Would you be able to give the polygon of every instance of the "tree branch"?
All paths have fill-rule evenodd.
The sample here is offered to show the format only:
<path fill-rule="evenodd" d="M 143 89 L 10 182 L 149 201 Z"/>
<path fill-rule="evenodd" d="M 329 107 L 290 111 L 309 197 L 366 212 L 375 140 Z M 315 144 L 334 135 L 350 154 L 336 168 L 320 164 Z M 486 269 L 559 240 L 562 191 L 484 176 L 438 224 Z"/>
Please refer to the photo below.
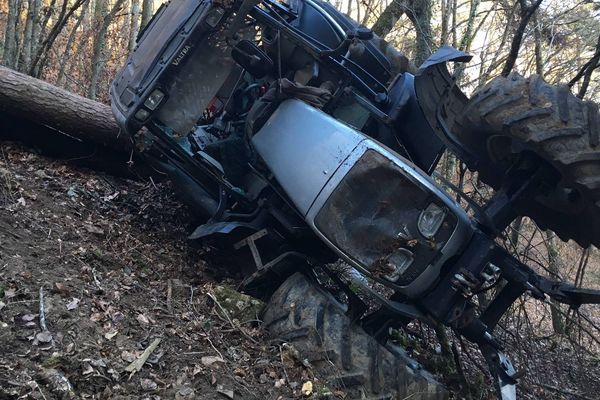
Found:
<path fill-rule="evenodd" d="M 372 27 L 372 31 L 377 35 L 383 38 L 391 31 L 398 20 L 406 11 L 407 7 L 403 0 L 392 0 L 380 15 Z"/>
<path fill-rule="evenodd" d="M 543 0 L 537 0 L 529 6 L 526 5 L 526 0 L 519 0 L 521 8 L 520 14 L 522 15 L 518 26 L 512 41 L 510 50 L 505 64 L 501 73 L 502 76 L 508 76 L 514 67 L 517 59 L 525 31 L 526 28 L 533 15 L 539 7 L 542 1 Z"/>
<path fill-rule="evenodd" d="M 577 97 L 583 98 L 588 89 L 592 74 L 594 70 L 600 67 L 600 35 L 599 37 L 596 46 L 594 54 L 589 61 L 584 64 L 575 76 L 571 79 L 567 85 L 571 87 L 576 83 L 582 78 L 584 79 L 582 84 L 579 90 Z"/>

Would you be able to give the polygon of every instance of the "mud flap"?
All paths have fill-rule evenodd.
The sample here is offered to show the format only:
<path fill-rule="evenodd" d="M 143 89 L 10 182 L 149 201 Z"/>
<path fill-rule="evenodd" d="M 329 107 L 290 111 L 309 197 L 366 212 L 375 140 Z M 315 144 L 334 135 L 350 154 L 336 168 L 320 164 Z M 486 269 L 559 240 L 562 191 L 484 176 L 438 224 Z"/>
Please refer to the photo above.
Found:
<path fill-rule="evenodd" d="M 430 126 L 445 145 L 463 160 L 473 159 L 468 152 L 456 138 L 452 132 L 456 120 L 462 113 L 468 101 L 467 97 L 456 84 L 455 80 L 450 74 L 446 66 L 446 62 L 468 62 L 473 56 L 449 46 L 443 46 L 426 60 L 419 68 L 415 77 L 414 85 L 419 104 Z"/>
<path fill-rule="evenodd" d="M 472 55 L 461 51 L 447 45 L 443 46 L 430 56 L 419 68 L 416 75 L 419 76 L 427 69 L 434 66 L 441 66 L 445 67 L 445 64 L 450 61 L 455 62 L 467 62 L 472 59 Z"/>

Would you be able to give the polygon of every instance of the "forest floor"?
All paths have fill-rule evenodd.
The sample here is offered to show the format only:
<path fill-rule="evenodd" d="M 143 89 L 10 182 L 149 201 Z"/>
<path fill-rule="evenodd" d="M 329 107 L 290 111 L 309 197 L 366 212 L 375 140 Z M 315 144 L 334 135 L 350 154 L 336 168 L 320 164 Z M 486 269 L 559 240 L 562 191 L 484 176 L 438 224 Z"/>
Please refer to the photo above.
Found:
<path fill-rule="evenodd" d="M 13 144 L 0 144 L 0 399 L 32 398 L 43 399 L 85 398 L 106 399 L 285 399 L 305 397 L 300 391 L 306 381 L 314 382 L 313 398 L 323 397 L 318 378 L 294 357 L 293 350 L 269 340 L 257 318 L 262 304 L 224 288 L 235 289 L 240 280 L 233 269 L 207 262 L 209 249 L 192 247 L 185 237 L 193 228 L 187 209 L 176 200 L 172 189 L 167 183 L 135 182 L 72 166 L 36 155 Z M 580 357 L 569 344 L 548 337 L 522 341 L 526 328 L 506 321 L 515 333 L 516 361 L 528 371 L 520 387 L 525 399 L 597 399 L 600 392 L 600 370 L 597 357 Z M 465 365 L 470 383 L 479 381 L 476 399 L 493 398 L 493 391 L 479 372 L 481 359 L 467 355 Z M 436 340 L 421 339 L 421 347 L 406 348 L 434 373 L 432 361 L 436 356 Z M 328 397 L 344 398 L 343 390 Z"/>
<path fill-rule="evenodd" d="M 271 399 L 300 397 L 303 383 L 312 379 L 311 371 L 300 367 L 279 344 L 270 344 L 256 320 L 260 303 L 244 298 L 235 299 L 234 315 L 225 316 L 209 295 L 227 302 L 220 285 L 235 287 L 236 280 L 223 276 L 216 278 L 202 260 L 202 250 L 193 248 L 186 243 L 189 216 L 173 195 L 168 185 L 127 181 L 69 166 L 27 152 L 16 146 L 3 144 L 0 149 L 0 399 L 24 398 L 175 399 Z M 150 346 L 149 356 L 139 371 L 129 368 Z"/>

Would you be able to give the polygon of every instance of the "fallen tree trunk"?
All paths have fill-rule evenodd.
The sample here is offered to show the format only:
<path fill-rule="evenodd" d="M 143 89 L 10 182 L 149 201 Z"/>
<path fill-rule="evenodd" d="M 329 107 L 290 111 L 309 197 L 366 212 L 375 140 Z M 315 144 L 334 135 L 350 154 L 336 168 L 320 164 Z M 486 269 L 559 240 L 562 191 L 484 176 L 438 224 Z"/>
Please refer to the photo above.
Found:
<path fill-rule="evenodd" d="M 127 134 L 121 131 L 113 117 L 110 107 L 67 91 L 45 82 L 4 67 L 0 67 L 0 112 L 7 120 L 12 117 L 39 125 L 46 126 L 83 141 L 89 141 L 123 152 L 131 148 L 131 142 Z"/>
<path fill-rule="evenodd" d="M 24 145 L 37 154 L 61 160 L 68 163 L 108 173 L 115 176 L 133 179 L 142 179 L 151 175 L 157 180 L 156 174 L 137 153 L 132 153 L 130 149 L 125 148 L 118 151 L 114 148 L 101 145 L 92 141 L 79 139 L 65 134 L 46 125 L 40 125 L 13 115 L 9 116 L 0 112 L 0 141 L 6 141 L 17 142 Z"/>
<path fill-rule="evenodd" d="M 133 149 L 132 143 L 128 135 L 121 131 L 113 117 L 110 107 L 75 94 L 40 80 L 0 66 L 0 140 L 17 141 L 44 155 L 115 175 L 136 179 L 151 176 L 162 179 Z"/>

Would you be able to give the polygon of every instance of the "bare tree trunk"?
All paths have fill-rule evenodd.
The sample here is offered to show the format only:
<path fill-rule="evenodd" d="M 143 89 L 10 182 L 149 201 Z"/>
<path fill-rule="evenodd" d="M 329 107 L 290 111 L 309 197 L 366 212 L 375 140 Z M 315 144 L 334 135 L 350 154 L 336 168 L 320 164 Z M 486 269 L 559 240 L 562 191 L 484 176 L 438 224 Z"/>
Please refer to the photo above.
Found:
<path fill-rule="evenodd" d="M 131 15 L 130 31 L 129 36 L 129 42 L 128 44 L 129 52 L 132 52 L 136 44 L 136 39 L 139 31 L 140 21 L 140 0 L 132 0 Z"/>
<path fill-rule="evenodd" d="M 84 49 L 88 47 L 91 43 L 93 49 L 93 41 L 94 23 L 93 12 L 96 6 L 96 0 L 89 0 L 86 6 L 83 10 L 84 11 L 82 36 L 76 41 L 76 45 L 73 54 L 72 61 L 66 70 L 65 74 L 67 76 L 71 75 L 73 71 L 85 71 L 89 63 L 87 58 L 83 59 Z M 76 89 L 81 94 L 87 94 L 88 88 L 87 84 L 82 82 L 78 86 Z M 65 80 L 65 89 L 70 90 L 73 80 Z M 88 78 L 84 80 L 88 83 Z"/>
<path fill-rule="evenodd" d="M 475 20 L 480 2 L 480 0 L 471 0 L 470 4 L 470 8 L 469 15 L 467 21 L 467 26 L 464 32 L 460 42 L 459 49 L 463 51 L 467 50 L 470 46 L 473 38 L 473 32 L 474 28 Z"/>
<path fill-rule="evenodd" d="M 50 50 L 59 34 L 60 34 L 62 30 L 73 13 L 84 4 L 88 0 L 76 0 L 68 10 L 68 0 L 64 0 L 59 16 L 45 40 L 44 40 L 35 57 L 30 68 L 30 74 L 36 77 L 40 77 L 48 57 Z"/>
<path fill-rule="evenodd" d="M 473 38 L 475 34 L 474 29 L 477 12 L 480 2 L 480 0 L 471 0 L 470 4 L 470 8 L 469 15 L 467 21 L 467 26 L 460 41 L 459 50 L 469 52 Z M 465 63 L 460 63 L 456 68 L 454 76 L 457 81 L 460 80 L 464 72 L 465 67 Z"/>
<path fill-rule="evenodd" d="M 419 65 L 431 54 L 433 45 L 433 38 L 431 25 L 432 11 L 432 0 L 393 0 L 386 8 L 372 27 L 374 33 L 383 38 L 392 30 L 399 19 L 404 13 L 408 17 L 415 28 L 416 36 L 415 54 L 414 59 L 416 65 Z"/>
<path fill-rule="evenodd" d="M 93 51 L 91 61 L 91 75 L 87 93 L 87 97 L 94 100 L 96 97 L 97 85 L 103 61 L 103 53 L 105 45 L 106 35 L 106 30 L 103 30 L 104 22 L 108 14 L 108 0 L 97 0 L 93 11 L 94 25 L 96 34 L 93 40 Z"/>
<path fill-rule="evenodd" d="M 88 4 L 84 5 L 73 27 L 72 28 L 67 41 L 63 55 L 60 61 L 60 65 L 57 80 L 57 86 L 64 86 L 66 66 L 71 56 L 73 44 L 78 30 L 82 23 L 86 13 L 87 6 L 89 6 L 89 2 Z"/>
<path fill-rule="evenodd" d="M 37 54 L 39 49 L 42 45 L 45 37 L 46 37 L 46 29 L 51 17 L 54 12 L 54 7 L 56 3 L 56 0 L 52 0 L 48 6 L 44 7 L 43 4 L 43 0 L 39 0 L 39 9 L 40 13 L 39 18 L 37 25 L 37 29 L 35 32 L 35 36 L 37 40 L 34 44 L 35 46 L 35 51 L 31 54 Z"/>
<path fill-rule="evenodd" d="M 452 46 L 456 48 L 457 42 L 457 0 L 450 0 L 452 1 L 451 5 L 452 25 L 451 23 L 452 42 Z"/>
<path fill-rule="evenodd" d="M 374 4 L 377 0 L 359 0 L 359 4 L 361 1 L 365 9 L 364 16 L 359 20 L 357 20 L 360 24 L 365 26 L 368 25 L 369 19 L 371 17 L 376 14 L 375 13 Z"/>
<path fill-rule="evenodd" d="M 585 274 L 585 270 L 588 264 L 589 258 L 592 251 L 592 246 L 582 249 L 582 253 L 581 255 L 579 264 L 574 282 L 575 286 L 580 287 L 583 285 L 583 281 Z"/>
<path fill-rule="evenodd" d="M 11 68 L 14 68 L 16 64 L 17 40 L 17 24 L 19 16 L 19 0 L 8 0 L 8 11 L 4 41 L 3 52 L 3 56 L 2 60 L 3 64 Z"/>
<path fill-rule="evenodd" d="M 535 50 L 534 48 L 535 55 L 535 59 L 536 73 L 543 78 L 544 74 L 544 65 L 542 53 L 542 48 L 541 31 L 538 20 L 537 15 L 537 11 L 533 17 L 534 28 L 534 32 Z"/>
<path fill-rule="evenodd" d="M 453 354 L 451 348 L 450 342 L 446 331 L 446 327 L 441 324 L 436 324 L 434 328 L 435 333 L 438 341 L 440 345 L 441 354 L 444 359 L 445 366 L 444 370 L 452 370 L 453 358 Z"/>
<path fill-rule="evenodd" d="M 582 286 L 586 268 L 588 265 L 590 254 L 593 250 L 593 246 L 589 246 L 589 247 L 582 249 L 580 258 L 576 274 L 574 281 L 574 284 L 577 288 Z M 574 315 L 576 314 L 576 310 L 572 308 L 567 311 L 567 315 L 565 319 L 565 331 L 568 335 L 572 332 L 575 321 Z"/>
<path fill-rule="evenodd" d="M 506 20 L 506 25 L 501 38 L 501 41 L 491 60 L 490 61 L 489 65 L 485 71 L 485 73 L 480 74 L 479 79 L 479 86 L 483 85 L 488 79 L 492 73 L 500 64 L 499 57 L 503 50 L 508 40 L 509 35 L 510 31 L 513 21 L 516 10 L 516 6 L 509 9 L 505 7 L 505 12 L 507 13 Z"/>
<path fill-rule="evenodd" d="M 443 165 L 442 174 L 446 180 L 451 181 L 449 182 L 455 183 L 454 181 L 456 166 L 456 159 L 453 153 L 446 151 Z"/>
<path fill-rule="evenodd" d="M 13 66 L 14 69 L 18 70 L 20 66 L 21 55 L 22 51 L 22 47 L 24 36 L 24 24 L 21 23 L 21 16 L 23 5 L 25 4 L 25 0 L 18 0 L 17 9 L 17 17 L 15 29 L 15 48 Z"/>
<path fill-rule="evenodd" d="M 94 44 L 91 64 L 92 70 L 89 87 L 88 88 L 88 98 L 95 100 L 97 95 L 97 88 L 100 77 L 104 67 L 105 61 L 104 54 L 106 43 L 106 36 L 109 26 L 116 14 L 121 8 L 125 0 L 117 0 L 110 12 L 106 13 L 108 4 L 107 5 L 107 0 L 99 0 L 96 5 L 95 15 L 98 19 L 99 24 L 97 33 L 94 39 Z"/>
<path fill-rule="evenodd" d="M 35 148 L 35 151 L 51 157 L 56 157 L 74 163 L 120 176 L 137 179 L 152 176 L 156 179 L 162 179 L 161 175 L 147 165 L 144 159 L 135 153 L 130 136 L 121 131 L 114 118 L 109 106 L 88 99 L 69 92 L 45 82 L 7 68 L 0 66 L 0 140 L 13 140 Z"/>
<path fill-rule="evenodd" d="M 380 15 L 372 27 L 372 31 L 381 38 L 385 38 L 387 34 L 391 32 L 397 22 L 404 13 L 406 8 L 406 5 L 403 0 L 392 0 Z"/>
<path fill-rule="evenodd" d="M 553 274 L 555 278 L 559 276 L 559 257 L 555 241 L 555 235 L 550 231 L 546 231 L 546 244 L 548 255 L 548 268 L 551 274 Z M 551 318 L 554 332 L 558 334 L 564 334 L 565 330 L 565 324 L 560 309 L 560 304 L 558 301 L 551 299 Z"/>
<path fill-rule="evenodd" d="M 449 32 L 448 28 L 449 24 L 450 14 L 449 12 L 450 4 L 449 5 L 450 0 L 441 0 L 441 31 L 440 46 L 448 44 L 448 40 Z"/>
<path fill-rule="evenodd" d="M 25 75 L 4 67 L 0 67 L 0 114 L 12 116 L 34 122 L 40 125 L 46 125 L 66 133 L 71 136 L 104 145 L 122 152 L 125 149 L 130 148 L 130 142 L 127 136 L 120 133 L 120 129 L 114 120 L 110 107 L 66 91 L 43 81 Z"/>
<path fill-rule="evenodd" d="M 523 223 L 523 217 L 519 216 L 511 223 L 510 228 L 511 226 L 510 236 L 509 236 L 511 243 L 514 247 L 515 252 L 515 256 L 517 256 L 519 239 Z"/>
<path fill-rule="evenodd" d="M 42 0 L 32 0 L 33 6 L 33 19 L 30 56 L 31 57 L 36 54 L 40 43 L 41 32 L 42 4 Z M 31 63 L 31 59 L 28 66 L 27 72 L 28 71 Z"/>
<path fill-rule="evenodd" d="M 22 47 L 22 61 L 20 65 L 19 70 L 23 72 L 28 71 L 31 63 L 32 48 L 33 42 L 33 35 L 34 25 L 36 18 L 36 9 L 35 4 L 36 0 L 28 0 L 28 7 Z"/>
<path fill-rule="evenodd" d="M 535 2 L 530 5 L 526 4 L 528 0 L 519 0 L 520 4 L 520 21 L 511 43 L 511 47 L 501 74 L 504 76 L 508 76 L 516 63 L 527 25 L 540 5 L 543 0 L 535 0 Z"/>
<path fill-rule="evenodd" d="M 122 10 L 120 21 L 115 22 L 119 31 L 113 39 L 108 41 L 109 46 L 107 50 L 108 54 L 115 54 L 119 52 L 124 48 L 129 49 L 130 42 L 131 24 L 132 20 L 131 15 L 131 0 L 124 0 L 121 6 L 120 10 Z"/>
<path fill-rule="evenodd" d="M 429 56 L 432 52 L 433 44 L 433 38 L 431 25 L 432 11 L 432 0 L 414 0 L 413 3 L 412 12 L 407 13 L 407 16 L 411 19 L 416 30 L 416 47 L 414 61 L 417 66 L 421 65 Z"/>
<path fill-rule="evenodd" d="M 153 1 L 151 0 L 143 0 L 142 7 L 142 14 L 141 19 L 140 30 L 144 29 L 149 22 L 152 16 L 154 11 L 153 8 Z"/>

